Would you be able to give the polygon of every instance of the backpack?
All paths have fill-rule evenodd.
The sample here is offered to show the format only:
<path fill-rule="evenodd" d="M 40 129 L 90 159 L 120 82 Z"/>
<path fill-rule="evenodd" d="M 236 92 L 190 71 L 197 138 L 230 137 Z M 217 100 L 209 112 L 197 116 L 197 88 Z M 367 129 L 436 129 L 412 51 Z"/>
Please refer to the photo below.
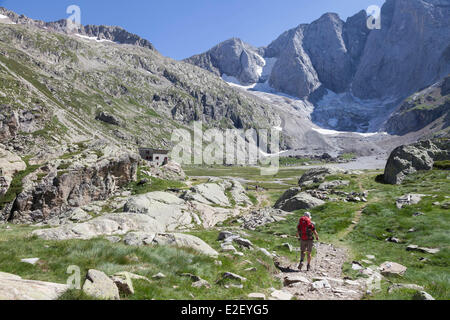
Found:
<path fill-rule="evenodd" d="M 313 240 L 313 232 L 314 226 L 311 221 L 308 217 L 305 216 L 300 219 L 300 221 L 298 227 L 299 234 L 301 239 L 304 240 Z"/>

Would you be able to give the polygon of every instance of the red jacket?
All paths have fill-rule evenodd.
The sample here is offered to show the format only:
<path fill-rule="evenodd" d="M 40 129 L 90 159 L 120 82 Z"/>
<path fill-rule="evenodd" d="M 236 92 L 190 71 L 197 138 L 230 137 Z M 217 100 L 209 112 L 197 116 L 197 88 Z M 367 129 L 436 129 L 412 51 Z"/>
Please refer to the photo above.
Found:
<path fill-rule="evenodd" d="M 303 216 L 300 220 L 298 225 L 297 228 L 302 240 L 313 240 L 313 232 L 315 229 L 315 227 L 310 218 Z"/>

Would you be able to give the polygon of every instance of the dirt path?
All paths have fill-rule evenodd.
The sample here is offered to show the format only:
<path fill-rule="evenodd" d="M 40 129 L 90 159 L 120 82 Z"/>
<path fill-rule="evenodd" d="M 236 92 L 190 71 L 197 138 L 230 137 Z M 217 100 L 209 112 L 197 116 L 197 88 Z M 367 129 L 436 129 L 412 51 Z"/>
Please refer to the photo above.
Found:
<path fill-rule="evenodd" d="M 285 258 L 281 258 L 275 263 L 282 272 L 276 276 L 285 282 L 282 291 L 290 293 L 299 300 L 357 300 L 361 299 L 365 291 L 365 285 L 364 280 L 354 281 L 344 279 L 342 275 L 342 269 L 343 265 L 348 259 L 348 255 L 346 249 L 336 247 L 330 244 L 316 243 L 315 246 L 317 253 L 312 262 L 312 270 L 307 273 L 305 265 L 301 272 L 297 269 L 298 262 L 294 263 L 288 262 Z"/>

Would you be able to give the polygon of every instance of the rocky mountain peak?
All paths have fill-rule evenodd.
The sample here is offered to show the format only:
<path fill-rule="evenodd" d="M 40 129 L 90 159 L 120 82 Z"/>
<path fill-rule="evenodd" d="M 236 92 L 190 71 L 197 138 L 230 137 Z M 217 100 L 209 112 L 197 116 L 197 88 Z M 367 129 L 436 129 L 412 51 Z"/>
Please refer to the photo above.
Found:
<path fill-rule="evenodd" d="M 76 29 L 71 32 L 67 30 L 67 20 L 63 19 L 52 22 L 46 22 L 38 20 L 34 20 L 23 15 L 20 15 L 3 7 L 0 7 L 0 14 L 7 16 L 13 23 L 25 25 L 32 25 L 36 27 L 63 33 L 75 33 L 84 36 L 94 38 L 98 40 L 107 40 L 121 44 L 127 44 L 141 46 L 153 50 L 155 50 L 154 46 L 149 41 L 129 32 L 122 28 L 117 26 L 106 26 L 102 25 L 98 26 L 94 25 L 87 25 L 85 26 L 81 25 Z"/>

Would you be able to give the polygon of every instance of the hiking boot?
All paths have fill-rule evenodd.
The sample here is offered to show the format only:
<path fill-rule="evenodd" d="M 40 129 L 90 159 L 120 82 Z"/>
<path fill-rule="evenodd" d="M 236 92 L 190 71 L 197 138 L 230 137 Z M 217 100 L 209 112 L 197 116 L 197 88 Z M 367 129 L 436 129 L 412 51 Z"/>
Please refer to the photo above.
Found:
<path fill-rule="evenodd" d="M 301 272 L 302 266 L 303 268 L 303 263 L 300 263 L 298 267 L 298 268 Z"/>
<path fill-rule="evenodd" d="M 311 269 L 310 265 L 307 265 L 307 271 L 310 271 Z"/>

